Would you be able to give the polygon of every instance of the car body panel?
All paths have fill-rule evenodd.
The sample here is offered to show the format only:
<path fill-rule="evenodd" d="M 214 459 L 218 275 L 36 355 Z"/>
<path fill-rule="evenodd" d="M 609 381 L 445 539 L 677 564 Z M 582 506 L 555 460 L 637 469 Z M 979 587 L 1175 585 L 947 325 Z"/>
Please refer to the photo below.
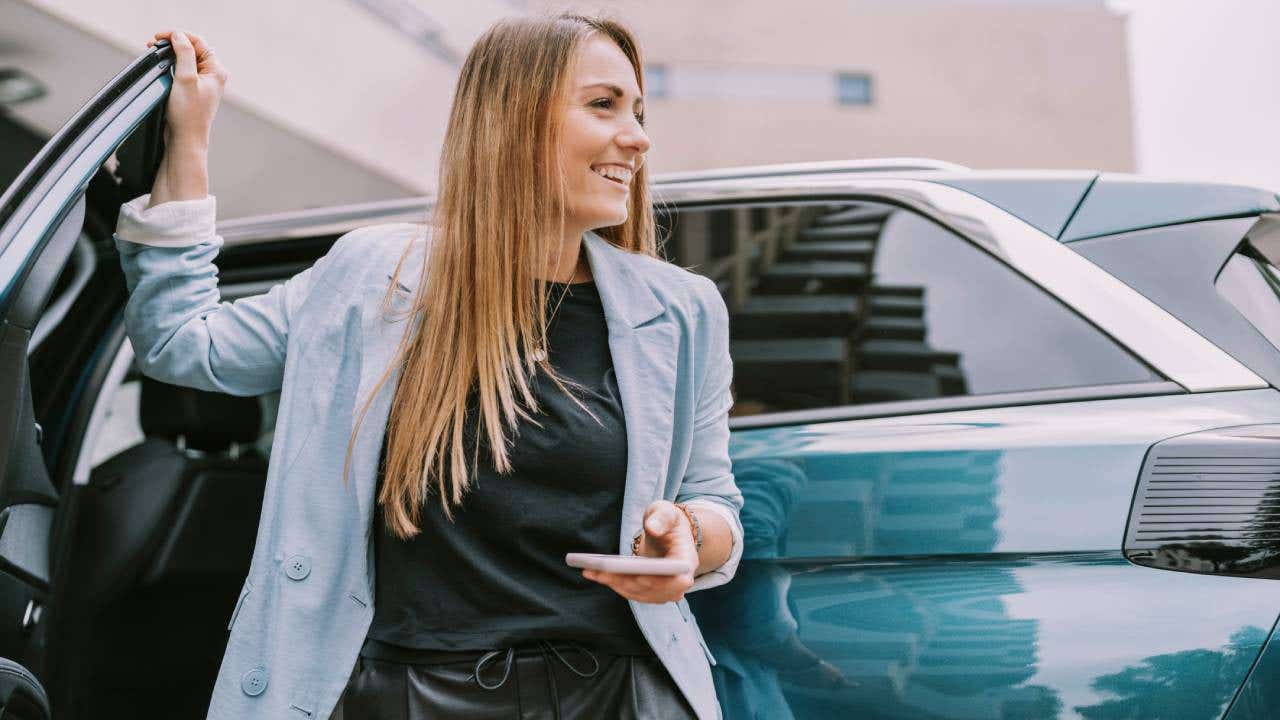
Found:
<path fill-rule="evenodd" d="M 1275 619 L 1280 588 L 1262 586 L 1265 581 L 1207 577 L 1134 568 L 1116 554 L 1071 554 L 958 562 L 934 560 L 867 567 L 743 564 L 738 573 L 738 598 L 709 595 L 694 609 L 719 665 L 713 670 L 726 718 L 866 718 L 975 720 L 1150 717 L 1165 720 L 1208 720 L 1221 715 L 1266 639 Z M 823 687 L 818 674 L 778 673 L 777 664 L 795 642 L 818 654 L 859 686 L 844 688 Z M 699 608 L 716 600 L 743 618 L 731 646 L 717 623 Z M 1209 611 L 1225 603 L 1231 611 Z M 1134 707 L 1151 712 L 1135 716 Z"/>
<path fill-rule="evenodd" d="M 800 464 L 804 492 L 787 514 L 786 558 L 840 559 L 987 553 L 1119 552 L 1136 482 L 1149 446 L 1167 438 L 1213 428 L 1280 422 L 1280 393 L 1266 389 L 1218 393 L 1194 393 L 1006 407 L 737 430 L 731 444 L 735 474 L 755 482 L 772 482 L 754 475 L 756 464 Z M 1052 509 L 1053 523 L 1041 522 L 1045 509 Z M 895 464 L 905 459 L 912 461 L 899 473 Z M 966 540 L 967 527 L 975 536 Z"/>
<path fill-rule="evenodd" d="M 1280 202 L 1274 192 L 1252 187 L 1200 182 L 1163 181 L 1120 174 L 1103 174 L 1096 181 L 1059 239 L 1067 243 L 1098 236 L 1192 221 L 1253 215 L 1280 210 Z"/>
<path fill-rule="evenodd" d="M 1277 707 L 1280 707 L 1280 683 L 1276 682 L 1280 675 L 1280 641 L 1274 629 L 1258 657 L 1245 682 L 1239 690 L 1233 703 L 1225 715 L 1223 720 L 1270 720 L 1275 717 Z"/>
<path fill-rule="evenodd" d="M 731 444 L 735 476 L 746 500 L 742 515 L 748 542 L 737 580 L 729 586 L 690 597 L 718 663 L 716 673 L 728 718 L 744 717 L 744 707 L 789 707 L 793 717 L 845 716 L 911 718 L 1100 717 L 1134 700 L 1164 708 L 1161 718 L 1200 718 L 1209 697 L 1221 711 L 1239 687 L 1280 612 L 1280 583 L 1156 570 L 1131 565 L 1120 554 L 1133 489 L 1148 448 L 1161 439 L 1211 427 L 1267 423 L 1280 419 L 1280 395 L 1271 389 L 1207 394 L 1180 394 L 836 422 L 738 431 Z M 859 687 L 814 688 L 814 675 L 777 673 L 800 646 L 819 655 Z"/>
<path fill-rule="evenodd" d="M 1097 173 L 1079 173 L 1075 176 L 1065 173 L 1059 176 L 1029 178 L 1021 175 L 986 177 L 977 173 L 975 177 L 938 180 L 943 184 L 963 190 L 983 199 L 1036 227 L 1050 237 L 1057 238 L 1077 209 L 1097 177 Z"/>

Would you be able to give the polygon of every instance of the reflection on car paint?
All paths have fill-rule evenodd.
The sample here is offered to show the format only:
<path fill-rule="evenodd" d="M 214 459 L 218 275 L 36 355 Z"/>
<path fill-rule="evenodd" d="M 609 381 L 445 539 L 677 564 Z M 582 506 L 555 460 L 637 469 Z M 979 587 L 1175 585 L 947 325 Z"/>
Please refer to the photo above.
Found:
<path fill-rule="evenodd" d="M 1280 416 L 1272 391 L 1249 391 L 1212 395 L 1185 395 L 946 413 L 929 418 L 874 419 L 738 432 L 731 447 L 735 477 L 743 493 L 744 559 L 732 584 L 688 596 L 718 665 L 712 670 L 726 718 L 1217 718 L 1224 711 L 1264 643 L 1280 609 L 1280 583 L 1169 572 L 1127 563 L 1120 549 L 1132 494 L 1146 449 L 1157 440 L 1206 426 Z"/>

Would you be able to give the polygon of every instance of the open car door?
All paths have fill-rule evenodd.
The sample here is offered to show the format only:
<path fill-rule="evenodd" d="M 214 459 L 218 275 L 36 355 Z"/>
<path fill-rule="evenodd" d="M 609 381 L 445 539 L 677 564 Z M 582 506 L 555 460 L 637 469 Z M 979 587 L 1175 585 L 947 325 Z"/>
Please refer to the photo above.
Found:
<path fill-rule="evenodd" d="M 150 189 L 163 151 L 163 110 L 170 86 L 173 52 L 162 42 L 117 75 L 54 135 L 0 198 L 0 718 L 51 718 L 62 695 L 75 692 L 48 659 L 50 617 L 57 615 L 60 537 L 64 535 L 69 509 L 61 500 L 73 469 L 65 467 L 63 448 L 74 444 L 79 422 L 74 409 L 90 381 L 83 372 L 101 342 L 100 327 L 56 327 L 67 313 L 60 296 L 84 289 L 77 282 L 77 257 L 84 262 L 82 230 L 88 211 L 114 212 L 122 197 L 133 197 Z M 110 176 L 102 171 L 104 163 L 114 168 Z"/>

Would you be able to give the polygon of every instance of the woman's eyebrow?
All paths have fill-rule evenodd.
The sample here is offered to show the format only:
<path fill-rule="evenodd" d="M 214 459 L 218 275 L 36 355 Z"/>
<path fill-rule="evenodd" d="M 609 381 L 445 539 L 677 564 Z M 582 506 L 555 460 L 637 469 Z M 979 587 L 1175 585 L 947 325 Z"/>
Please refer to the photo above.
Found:
<path fill-rule="evenodd" d="M 583 91 L 598 87 L 602 87 L 608 89 L 614 96 L 620 98 L 626 94 L 619 86 L 609 83 L 599 82 L 601 83 L 593 83 L 582 86 L 579 90 Z M 637 97 L 635 102 L 638 104 L 643 104 L 643 97 Z"/>

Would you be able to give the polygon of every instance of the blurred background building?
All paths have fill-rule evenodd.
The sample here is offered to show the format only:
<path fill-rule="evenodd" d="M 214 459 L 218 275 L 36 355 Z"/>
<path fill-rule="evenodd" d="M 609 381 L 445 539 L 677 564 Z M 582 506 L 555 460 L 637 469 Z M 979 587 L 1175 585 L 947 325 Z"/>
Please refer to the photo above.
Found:
<path fill-rule="evenodd" d="M 946 0 L 645 0 L 598 0 L 592 3 L 531 0 L 229 0 L 222 2 L 127 0 L 0 0 L 0 187 L 59 126 L 103 84 L 136 55 L 156 30 L 179 27 L 200 33 L 233 74 L 214 131 L 210 178 L 222 217 L 430 194 L 436 182 L 437 160 L 457 71 L 472 41 L 493 21 L 502 16 L 571 8 L 614 15 L 632 24 L 646 53 L 651 165 L 657 172 L 732 165 L 904 155 L 933 157 L 979 168 L 1081 168 L 1114 171 L 1145 170 L 1136 136 L 1130 22 L 1138 0 Z"/>

